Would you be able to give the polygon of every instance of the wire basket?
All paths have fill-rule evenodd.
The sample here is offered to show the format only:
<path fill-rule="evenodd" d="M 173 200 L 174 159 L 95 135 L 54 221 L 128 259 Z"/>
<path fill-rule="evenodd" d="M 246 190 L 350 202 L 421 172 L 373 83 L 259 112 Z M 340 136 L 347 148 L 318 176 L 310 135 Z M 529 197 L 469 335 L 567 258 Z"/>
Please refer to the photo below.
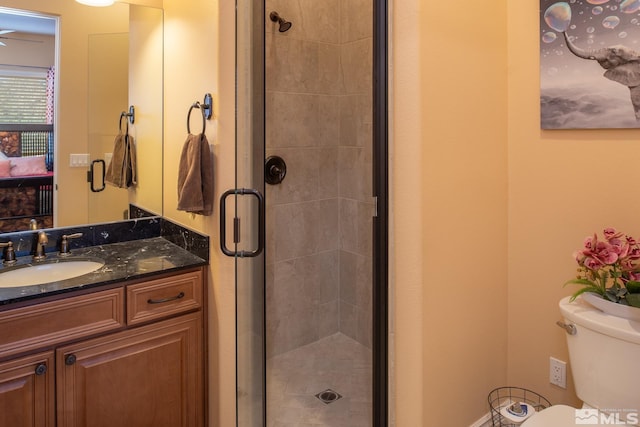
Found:
<path fill-rule="evenodd" d="M 500 410 L 518 402 L 530 404 L 538 412 L 552 405 L 548 400 L 539 394 L 523 388 L 513 387 L 500 387 L 491 391 L 488 397 L 488 401 L 490 408 L 492 424 L 493 427 L 516 427 L 522 423 L 515 423 L 501 415 Z"/>

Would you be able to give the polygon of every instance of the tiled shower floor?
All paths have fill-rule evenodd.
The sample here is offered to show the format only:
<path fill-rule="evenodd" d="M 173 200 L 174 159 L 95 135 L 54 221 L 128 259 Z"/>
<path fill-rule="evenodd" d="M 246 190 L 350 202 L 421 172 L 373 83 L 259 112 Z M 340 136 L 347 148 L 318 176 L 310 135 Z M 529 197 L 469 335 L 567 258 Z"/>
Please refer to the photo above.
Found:
<path fill-rule="evenodd" d="M 268 427 L 307 427 L 312 426 L 349 427 L 371 427 L 371 374 L 372 370 L 371 351 L 357 342 L 342 334 L 338 333 L 321 340 L 272 358 L 267 361 L 267 405 Z M 329 389 L 341 394 L 341 398 L 329 404 L 322 403 L 315 395 Z"/>

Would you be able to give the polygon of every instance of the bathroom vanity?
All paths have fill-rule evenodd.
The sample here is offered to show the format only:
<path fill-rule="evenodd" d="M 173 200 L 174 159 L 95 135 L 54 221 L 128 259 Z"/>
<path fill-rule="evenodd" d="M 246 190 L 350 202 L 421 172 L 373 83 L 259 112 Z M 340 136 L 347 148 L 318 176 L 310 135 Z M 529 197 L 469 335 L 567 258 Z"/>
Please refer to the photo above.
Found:
<path fill-rule="evenodd" d="M 160 236 L 126 242 L 72 249 L 72 257 L 90 257 L 104 259 L 104 266 L 97 271 L 67 280 L 39 285 L 16 288 L 0 288 L 0 426 L 122 426 L 151 427 L 204 426 L 206 389 L 206 260 L 172 243 Z M 48 253 L 47 259 L 54 259 L 59 255 Z"/>

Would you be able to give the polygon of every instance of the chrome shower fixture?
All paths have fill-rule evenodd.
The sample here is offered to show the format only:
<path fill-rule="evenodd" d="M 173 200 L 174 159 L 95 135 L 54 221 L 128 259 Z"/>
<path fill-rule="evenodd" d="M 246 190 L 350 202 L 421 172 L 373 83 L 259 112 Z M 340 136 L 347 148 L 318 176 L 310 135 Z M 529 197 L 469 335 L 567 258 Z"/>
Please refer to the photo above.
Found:
<path fill-rule="evenodd" d="M 292 23 L 287 21 L 283 18 L 279 16 L 278 12 L 272 11 L 269 16 L 271 20 L 271 21 L 280 23 L 279 24 L 279 32 L 284 32 L 288 31 L 291 27 Z"/>

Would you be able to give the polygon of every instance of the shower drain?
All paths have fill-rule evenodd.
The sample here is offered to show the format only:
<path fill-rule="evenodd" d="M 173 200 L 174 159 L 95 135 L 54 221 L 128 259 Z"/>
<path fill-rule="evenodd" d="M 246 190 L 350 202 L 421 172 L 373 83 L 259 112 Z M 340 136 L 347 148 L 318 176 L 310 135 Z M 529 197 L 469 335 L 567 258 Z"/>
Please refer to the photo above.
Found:
<path fill-rule="evenodd" d="M 315 395 L 319 400 L 326 404 L 329 404 L 334 402 L 340 399 L 342 396 L 338 393 L 330 389 L 321 392 Z"/>

